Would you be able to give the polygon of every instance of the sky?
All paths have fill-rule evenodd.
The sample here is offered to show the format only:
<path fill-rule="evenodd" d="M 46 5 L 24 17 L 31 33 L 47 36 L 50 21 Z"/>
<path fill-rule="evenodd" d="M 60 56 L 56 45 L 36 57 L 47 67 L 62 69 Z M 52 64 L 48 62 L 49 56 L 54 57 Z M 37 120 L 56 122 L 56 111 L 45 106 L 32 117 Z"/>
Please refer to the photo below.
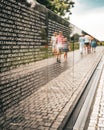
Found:
<path fill-rule="evenodd" d="M 101 41 L 104 41 L 104 0 L 72 0 L 76 2 L 75 3 L 74 8 L 71 8 L 72 15 L 70 15 L 70 22 L 80 28 L 96 38 Z"/>

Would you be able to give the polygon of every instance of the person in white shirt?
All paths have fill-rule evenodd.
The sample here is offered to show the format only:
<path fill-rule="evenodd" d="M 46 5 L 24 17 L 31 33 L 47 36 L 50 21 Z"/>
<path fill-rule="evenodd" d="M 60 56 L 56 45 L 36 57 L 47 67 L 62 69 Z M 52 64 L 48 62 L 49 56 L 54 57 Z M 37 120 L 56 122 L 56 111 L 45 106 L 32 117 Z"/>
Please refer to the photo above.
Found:
<path fill-rule="evenodd" d="M 57 39 L 57 32 L 54 32 L 52 37 L 51 38 L 52 49 L 52 53 L 55 55 L 56 55 L 57 45 L 56 47 Z"/>
<path fill-rule="evenodd" d="M 82 34 L 79 38 L 79 46 L 80 54 L 83 54 L 84 43 L 85 41 L 84 34 Z"/>
<path fill-rule="evenodd" d="M 90 45 L 91 39 L 89 35 L 86 35 L 84 36 L 85 40 L 85 47 L 86 53 L 89 53 L 91 49 L 91 46 Z"/>

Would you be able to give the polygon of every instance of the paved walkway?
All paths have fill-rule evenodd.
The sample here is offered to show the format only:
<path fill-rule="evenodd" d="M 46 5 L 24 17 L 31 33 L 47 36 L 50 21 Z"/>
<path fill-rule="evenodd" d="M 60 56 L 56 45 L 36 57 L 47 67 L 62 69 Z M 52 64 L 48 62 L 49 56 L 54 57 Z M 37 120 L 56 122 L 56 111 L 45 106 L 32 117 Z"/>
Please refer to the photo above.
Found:
<path fill-rule="evenodd" d="M 97 92 L 95 97 L 95 101 L 92 109 L 91 115 L 89 119 L 89 121 L 88 130 L 104 130 L 104 66 L 103 68 L 102 75 L 101 76 L 98 87 Z M 103 57 L 103 64 L 104 62 L 104 55 Z"/>
<path fill-rule="evenodd" d="M 64 62 L 62 59 L 62 63 L 58 66 L 67 66 L 67 70 L 61 73 L 55 78 L 51 80 L 45 85 L 41 87 L 30 96 L 23 100 L 18 104 L 14 106 L 12 106 L 12 108 L 7 111 L 7 117 L 10 118 L 12 114 L 12 119 L 10 125 L 10 130 L 57 130 L 60 125 L 64 119 L 67 115 L 67 113 L 73 105 L 79 94 L 83 90 L 84 86 L 87 82 L 95 67 L 98 63 L 101 57 L 104 52 L 104 48 L 100 47 L 98 47 L 96 53 L 85 55 L 87 54 L 81 55 L 80 56 L 79 51 L 75 51 L 73 56 L 73 52 L 68 53 L 68 62 Z M 37 65 L 38 68 L 47 65 L 49 65 L 56 62 L 54 58 L 49 58 L 46 63 L 45 60 L 40 62 L 39 61 L 40 65 L 36 63 L 35 66 Z M 55 73 L 57 68 L 55 68 L 53 73 Z M 46 64 L 42 64 L 43 61 Z M 49 75 L 48 78 L 50 78 Z"/>

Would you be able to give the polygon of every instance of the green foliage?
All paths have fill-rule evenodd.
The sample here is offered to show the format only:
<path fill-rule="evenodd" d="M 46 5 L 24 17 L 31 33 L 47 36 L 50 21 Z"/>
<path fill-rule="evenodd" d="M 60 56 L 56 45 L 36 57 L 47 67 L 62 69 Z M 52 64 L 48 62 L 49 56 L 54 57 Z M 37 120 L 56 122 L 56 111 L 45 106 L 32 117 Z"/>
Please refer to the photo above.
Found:
<path fill-rule="evenodd" d="M 57 14 L 61 16 L 64 16 L 66 14 L 64 13 L 70 12 L 70 8 L 73 7 L 74 4 L 75 3 L 70 0 L 37 0 L 38 3 L 39 1 L 39 3 L 44 5 L 49 9 Z"/>
<path fill-rule="evenodd" d="M 44 5 L 48 8 L 52 7 L 51 6 L 51 2 L 50 1 L 52 0 L 35 0 L 38 2 L 43 5 Z"/>
<path fill-rule="evenodd" d="M 73 51 L 79 49 L 79 43 L 77 42 L 73 43 L 72 41 L 70 44 L 71 51 Z"/>
<path fill-rule="evenodd" d="M 100 42 L 97 42 L 97 45 L 100 46 L 104 46 L 104 41 Z"/>

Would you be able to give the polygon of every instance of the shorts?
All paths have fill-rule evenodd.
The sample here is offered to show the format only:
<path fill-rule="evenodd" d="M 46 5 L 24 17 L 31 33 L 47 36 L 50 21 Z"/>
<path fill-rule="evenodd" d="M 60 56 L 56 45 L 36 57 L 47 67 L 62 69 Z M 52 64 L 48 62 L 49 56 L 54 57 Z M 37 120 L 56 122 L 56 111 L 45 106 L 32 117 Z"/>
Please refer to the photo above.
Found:
<path fill-rule="evenodd" d="M 56 44 L 52 44 L 52 47 L 56 47 Z"/>
<path fill-rule="evenodd" d="M 63 47 L 62 44 L 57 44 L 57 51 L 61 52 Z"/>
<path fill-rule="evenodd" d="M 87 42 L 85 44 L 87 48 L 90 44 L 88 43 L 90 42 Z"/>
<path fill-rule="evenodd" d="M 63 48 L 63 52 L 68 52 L 69 51 L 68 47 L 67 49 Z"/>

